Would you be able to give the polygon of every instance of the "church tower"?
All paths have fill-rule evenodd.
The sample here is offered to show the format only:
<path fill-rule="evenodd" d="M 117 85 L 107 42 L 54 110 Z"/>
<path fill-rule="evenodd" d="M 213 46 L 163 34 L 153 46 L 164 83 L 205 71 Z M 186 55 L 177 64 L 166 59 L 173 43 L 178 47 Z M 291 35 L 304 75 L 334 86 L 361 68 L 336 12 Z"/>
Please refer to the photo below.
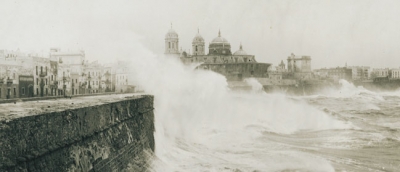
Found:
<path fill-rule="evenodd" d="M 165 54 L 179 55 L 179 53 L 180 53 L 178 48 L 179 46 L 179 41 L 178 34 L 172 29 L 172 25 L 171 23 L 171 28 L 168 32 L 165 37 Z"/>
<path fill-rule="evenodd" d="M 199 55 L 205 55 L 205 43 L 203 38 L 199 33 L 199 29 L 197 35 L 193 38 L 192 45 L 193 54 L 194 56 Z"/>

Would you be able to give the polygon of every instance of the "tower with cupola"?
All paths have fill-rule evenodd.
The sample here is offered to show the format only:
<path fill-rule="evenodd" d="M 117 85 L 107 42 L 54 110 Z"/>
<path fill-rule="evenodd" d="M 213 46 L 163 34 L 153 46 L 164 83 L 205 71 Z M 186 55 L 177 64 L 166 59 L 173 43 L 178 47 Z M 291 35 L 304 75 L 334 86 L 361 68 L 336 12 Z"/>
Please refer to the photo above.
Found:
<path fill-rule="evenodd" d="M 192 47 L 193 55 L 205 55 L 205 42 L 203 38 L 200 34 L 198 28 L 198 33 L 196 35 L 193 39 L 192 43 Z"/>
<path fill-rule="evenodd" d="M 165 54 L 170 55 L 179 55 L 180 53 L 178 48 L 179 46 L 179 39 L 178 34 L 172 29 L 172 25 L 171 23 L 171 27 L 167 34 L 165 36 Z"/>

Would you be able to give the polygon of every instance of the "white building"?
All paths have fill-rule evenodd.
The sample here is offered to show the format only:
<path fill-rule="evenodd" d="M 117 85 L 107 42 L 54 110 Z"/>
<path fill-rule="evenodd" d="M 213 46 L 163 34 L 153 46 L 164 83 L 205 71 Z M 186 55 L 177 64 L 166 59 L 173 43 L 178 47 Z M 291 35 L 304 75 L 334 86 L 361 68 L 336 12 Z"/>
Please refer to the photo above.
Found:
<path fill-rule="evenodd" d="M 372 69 L 370 67 L 366 66 L 350 66 L 346 68 L 352 69 L 352 79 L 355 80 L 366 80 L 371 78 Z"/>
<path fill-rule="evenodd" d="M 387 68 L 374 68 L 372 71 L 373 75 L 376 77 L 388 77 L 389 75 L 389 69 Z"/>
<path fill-rule="evenodd" d="M 400 79 L 400 68 L 395 68 L 397 69 L 391 69 L 391 78 L 394 79 Z"/>

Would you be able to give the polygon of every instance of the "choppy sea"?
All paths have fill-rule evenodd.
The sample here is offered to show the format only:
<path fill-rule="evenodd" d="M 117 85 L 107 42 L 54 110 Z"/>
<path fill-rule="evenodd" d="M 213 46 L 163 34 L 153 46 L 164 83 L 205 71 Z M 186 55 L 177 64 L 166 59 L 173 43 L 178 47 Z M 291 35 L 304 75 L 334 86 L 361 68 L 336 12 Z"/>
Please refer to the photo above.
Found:
<path fill-rule="evenodd" d="M 155 128 L 156 151 L 149 171 L 210 172 L 247 172 L 308 171 L 312 172 L 355 171 L 400 171 L 400 91 L 394 92 L 380 92 L 367 90 L 361 87 L 357 87 L 345 81 L 341 81 L 341 89 L 329 89 L 311 95 L 297 96 L 290 96 L 283 93 L 266 93 L 261 90 L 262 86 L 252 79 L 247 82 L 253 86 L 253 90 L 248 92 L 238 92 L 227 89 L 226 79 L 222 76 L 209 71 L 189 70 L 174 61 L 145 58 L 137 62 L 137 80 L 146 91 L 155 95 Z M 150 67 L 141 64 L 152 64 Z M 141 71 L 147 75 L 140 75 Z"/>

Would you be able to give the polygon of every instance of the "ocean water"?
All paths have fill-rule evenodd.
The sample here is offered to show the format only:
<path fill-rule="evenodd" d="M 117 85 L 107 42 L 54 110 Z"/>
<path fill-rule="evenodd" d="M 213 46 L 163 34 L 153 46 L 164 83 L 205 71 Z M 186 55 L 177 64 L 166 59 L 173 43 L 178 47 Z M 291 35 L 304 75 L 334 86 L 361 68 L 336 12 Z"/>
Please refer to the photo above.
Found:
<path fill-rule="evenodd" d="M 193 70 L 195 65 L 191 66 L 184 66 L 174 59 L 152 55 L 148 55 L 144 58 L 138 59 L 132 59 L 132 79 L 139 83 L 146 92 L 155 95 L 155 101 L 156 151 L 149 171 L 184 172 L 188 171 L 231 172 L 298 171 L 400 171 L 400 92 L 376 92 L 357 87 L 345 81 L 341 81 L 342 88 L 334 90 L 330 90 L 306 96 L 290 96 L 277 93 L 267 94 L 262 91 L 262 87 L 255 79 L 249 79 L 245 81 L 252 85 L 253 90 L 246 92 L 237 92 L 228 89 L 226 79 L 222 76 L 209 71 Z"/>

